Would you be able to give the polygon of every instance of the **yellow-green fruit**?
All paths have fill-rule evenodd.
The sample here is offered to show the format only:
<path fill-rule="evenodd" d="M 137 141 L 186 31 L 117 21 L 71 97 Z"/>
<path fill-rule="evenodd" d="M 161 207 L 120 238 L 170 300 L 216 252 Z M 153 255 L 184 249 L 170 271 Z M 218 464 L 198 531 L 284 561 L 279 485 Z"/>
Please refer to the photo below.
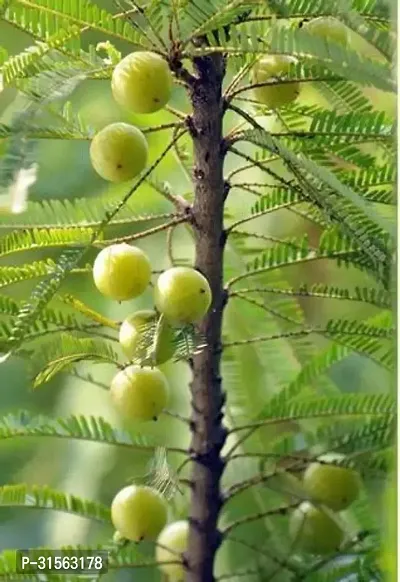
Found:
<path fill-rule="evenodd" d="M 143 540 L 155 540 L 161 531 L 166 526 L 168 515 L 168 509 L 167 504 L 163 496 L 156 490 L 146 486 L 140 486 L 130 485 L 119 491 L 112 502 L 111 509 L 111 517 L 113 525 L 122 536 L 127 539 L 136 542 Z"/>
<path fill-rule="evenodd" d="M 143 366 L 131 365 L 117 373 L 112 381 L 110 391 L 112 399 L 116 408 L 124 418 L 131 420 L 140 420 L 145 421 L 157 419 L 159 415 L 166 406 L 168 401 L 169 392 L 169 388 L 167 380 L 164 374 L 156 368 L 147 367 Z"/>
<path fill-rule="evenodd" d="M 130 359 L 138 358 L 142 362 L 153 356 L 152 353 L 155 331 L 160 324 L 158 314 L 153 310 L 142 310 L 136 312 L 124 320 L 120 328 L 119 337 L 119 341 L 127 357 Z M 159 365 L 169 360 L 174 355 L 174 334 L 172 329 L 166 322 L 162 320 L 157 343 L 155 348 L 154 361 L 155 365 Z M 149 333 L 149 339 L 145 336 Z"/>
<path fill-rule="evenodd" d="M 172 88 L 172 76 L 167 62 L 156 53 L 144 51 L 139 51 L 127 55 L 115 68 L 112 77 L 111 87 L 114 99 L 122 106 L 135 113 L 144 114 L 154 113 L 164 107 L 170 99 Z"/>
<path fill-rule="evenodd" d="M 322 511 L 318 509 L 308 502 L 303 502 L 299 507 L 294 510 L 290 518 L 289 528 L 291 537 L 295 544 L 295 547 L 301 549 L 306 552 L 316 554 L 327 554 L 333 552 L 338 549 L 341 544 L 344 537 L 344 533 L 337 523 L 332 518 Z"/>
<path fill-rule="evenodd" d="M 168 576 L 169 580 L 175 582 L 183 582 L 185 571 L 181 556 L 187 549 L 189 529 L 189 523 L 186 521 L 178 521 L 170 524 L 165 527 L 160 534 L 157 540 L 156 553 L 156 560 L 161 571 Z M 174 563 L 168 563 L 169 562 L 176 562 Z"/>
<path fill-rule="evenodd" d="M 347 27 L 341 22 L 335 18 L 330 16 L 325 17 L 319 17 L 311 20 L 305 23 L 303 28 L 309 33 L 345 46 L 349 43 L 349 35 Z"/>
<path fill-rule="evenodd" d="M 195 269 L 186 267 L 174 267 L 167 270 L 159 276 L 155 288 L 154 296 L 155 304 L 159 312 L 162 313 L 169 322 L 177 324 L 185 324 L 194 323 L 200 320 L 207 312 L 211 304 L 212 298 L 211 290 L 207 279 Z"/>
<path fill-rule="evenodd" d="M 93 269 L 93 274 L 94 282 L 98 290 L 104 295 L 117 301 L 126 301 L 141 295 L 145 290 L 150 282 L 151 274 L 151 264 L 146 254 L 141 249 L 124 243 L 107 246 L 97 256 L 94 262 Z"/>
<path fill-rule="evenodd" d="M 253 89 L 254 98 L 260 103 L 267 106 L 271 109 L 276 109 L 282 106 L 292 103 L 298 96 L 300 92 L 300 84 L 296 82 L 279 83 L 279 80 L 285 80 L 291 65 L 296 63 L 296 59 L 288 55 L 268 55 L 263 57 L 255 64 L 252 74 L 252 84 L 256 84 L 270 82 L 274 84 L 257 87 Z"/>
<path fill-rule="evenodd" d="M 324 504 L 335 511 L 341 511 L 345 509 L 359 497 L 361 482 L 359 474 L 355 471 L 349 468 L 315 462 L 309 465 L 304 474 L 303 479 L 303 483 L 306 490 L 312 499 L 316 501 Z"/>
<path fill-rule="evenodd" d="M 98 132 L 93 139 L 90 146 L 90 157 L 92 165 L 95 171 L 104 179 L 115 183 L 128 181 L 137 176 L 146 166 L 148 155 L 148 147 L 146 139 L 142 132 L 137 128 L 129 124 L 121 122 L 117 122 L 109 125 Z"/>

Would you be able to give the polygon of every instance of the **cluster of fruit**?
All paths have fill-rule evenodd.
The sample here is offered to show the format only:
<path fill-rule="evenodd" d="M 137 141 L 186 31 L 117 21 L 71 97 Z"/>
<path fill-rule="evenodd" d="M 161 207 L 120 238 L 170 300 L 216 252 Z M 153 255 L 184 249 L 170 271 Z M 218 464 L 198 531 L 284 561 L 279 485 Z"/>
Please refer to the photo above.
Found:
<path fill-rule="evenodd" d="M 196 323 L 204 317 L 210 307 L 212 295 L 208 280 L 196 269 L 184 267 L 172 267 L 159 275 L 154 288 L 154 310 L 143 310 L 135 312 L 122 322 L 119 333 L 119 342 L 129 361 L 137 361 L 139 364 L 130 364 L 116 374 L 111 383 L 110 393 L 116 409 L 128 421 L 154 421 L 167 405 L 169 390 L 166 376 L 156 367 L 172 358 L 174 354 L 174 328 Z M 131 485 L 121 490 L 113 500 L 111 509 L 112 521 L 118 537 L 137 542 L 143 539 L 157 539 L 156 559 L 162 570 L 175 582 L 182 579 L 184 570 L 181 556 L 187 545 L 188 524 L 185 520 L 167 524 L 168 509 L 165 499 L 157 490 L 144 486 Z M 128 301 L 144 293 L 150 282 L 151 268 L 147 255 L 140 249 L 125 243 L 109 245 L 97 255 L 93 267 L 93 276 L 96 287 L 103 295 L 117 301 Z M 149 327 L 153 330 L 147 342 L 146 333 Z"/>
<path fill-rule="evenodd" d="M 156 540 L 156 559 L 159 569 L 168 577 L 171 582 L 184 582 L 184 570 L 183 555 L 187 548 L 189 528 L 189 521 L 183 520 L 168 523 L 168 506 L 164 497 L 155 489 L 145 486 L 130 485 L 121 490 L 115 497 L 112 503 L 111 510 L 112 520 L 117 532 L 113 539 L 117 540 L 123 538 L 136 542 L 144 540 Z"/>
<path fill-rule="evenodd" d="M 111 86 L 113 96 L 116 102 L 129 111 L 139 114 L 151 114 L 163 108 L 170 100 L 173 83 L 173 78 L 167 62 L 158 54 L 147 51 L 138 51 L 128 55 L 118 63 L 113 72 Z M 116 122 L 108 125 L 97 133 L 91 142 L 90 155 L 93 168 L 104 179 L 113 182 L 124 182 L 134 178 L 146 167 L 148 156 L 148 146 L 144 134 L 135 126 L 122 122 Z M 300 92 L 300 83 L 285 80 L 291 66 L 298 61 L 292 56 L 283 54 L 263 56 L 256 64 L 252 72 L 252 84 L 257 85 L 253 90 L 256 101 L 274 110 L 296 100 Z M 320 17 L 304 23 L 304 28 L 311 34 L 330 39 L 345 46 L 348 41 L 348 32 L 346 27 L 333 17 Z"/>
<path fill-rule="evenodd" d="M 168 64 L 162 57 L 155 53 L 146 51 L 138 51 L 128 55 L 118 63 L 113 72 L 111 84 L 112 93 L 116 102 L 131 112 L 139 114 L 151 114 L 163 108 L 169 100 L 171 95 L 173 80 Z M 127 123 L 117 122 L 108 125 L 96 134 L 91 143 L 90 150 L 90 156 L 93 168 L 104 179 L 113 182 L 124 182 L 137 176 L 145 167 L 148 159 L 148 146 L 144 134 L 136 127 Z"/>
<path fill-rule="evenodd" d="M 137 360 L 140 364 L 130 364 L 116 374 L 111 383 L 111 396 L 119 413 L 129 420 L 149 421 L 157 418 L 167 404 L 169 391 L 166 377 L 156 366 L 172 358 L 174 351 L 174 327 L 197 323 L 206 314 L 211 304 L 212 295 L 208 280 L 195 269 L 184 267 L 171 267 L 158 276 L 154 289 L 155 310 L 139 310 L 122 321 L 118 338 L 122 348 L 129 360 Z M 357 498 L 360 488 L 360 476 L 352 469 L 331 464 L 336 458 L 322 458 L 308 467 L 303 476 L 303 487 L 311 499 L 298 506 L 290 518 L 290 532 L 297 545 L 307 552 L 322 554 L 337 550 L 343 539 L 343 530 L 332 515 L 314 504 L 321 504 L 333 512 L 343 511 Z M 144 486 L 131 485 L 121 490 L 114 499 L 112 505 L 112 521 L 118 535 L 135 542 L 145 539 L 157 539 L 156 557 L 161 569 L 175 582 L 182 579 L 184 570 L 182 555 L 186 548 L 188 533 L 188 521 L 179 521 L 167 524 L 168 509 L 165 499 L 157 490 Z M 97 255 L 93 268 L 93 276 L 96 287 L 103 295 L 118 301 L 130 300 L 142 294 L 150 283 L 151 267 L 147 255 L 139 248 L 123 243 L 108 246 Z M 156 331 L 150 342 L 142 341 L 149 323 L 155 325 Z"/>
<path fill-rule="evenodd" d="M 303 476 L 303 488 L 313 502 L 318 504 L 322 504 L 332 512 L 339 512 L 348 508 L 358 497 L 361 486 L 361 480 L 359 475 L 355 470 L 331 463 L 344 459 L 339 455 L 326 455 L 308 466 Z M 290 532 L 296 546 L 307 552 L 318 554 L 326 554 L 338 550 L 344 538 L 344 531 L 334 516 L 316 506 L 310 501 L 306 501 L 296 508 L 291 516 L 290 525 Z"/>
<path fill-rule="evenodd" d="M 137 311 L 124 320 L 120 328 L 119 339 L 122 349 L 130 362 L 135 361 L 116 374 L 111 383 L 110 393 L 117 410 L 128 420 L 148 421 L 156 419 L 168 403 L 169 389 L 165 375 L 156 367 L 172 358 L 174 351 L 174 327 L 195 323 L 202 319 L 210 307 L 212 295 L 208 280 L 194 268 L 174 267 L 165 271 L 159 276 L 154 289 L 154 310 Z M 146 486 L 131 485 L 122 489 L 114 498 L 111 509 L 112 522 L 116 530 L 116 537 L 136 542 L 156 539 L 156 558 L 161 570 L 174 582 L 184 579 L 183 553 L 186 549 L 189 529 L 187 520 L 168 523 L 168 508 L 165 498 L 156 490 Z M 138 51 L 128 55 L 114 69 L 111 86 L 114 98 L 121 105 L 134 113 L 145 114 L 153 113 L 164 107 L 170 99 L 173 81 L 167 61 L 155 53 Z M 148 156 L 148 146 L 144 134 L 135 126 L 121 122 L 108 125 L 96 134 L 91 143 L 90 154 L 92 165 L 99 175 L 108 181 L 123 182 L 134 178 L 145 168 Z M 123 243 L 108 246 L 97 255 L 93 268 L 93 276 L 96 287 L 105 296 L 117 301 L 130 300 L 142 294 L 150 284 L 151 266 L 148 257 L 140 248 Z M 304 482 L 313 498 L 335 510 L 341 510 L 354 500 L 359 492 L 351 470 L 316 463 L 310 466 L 305 475 Z M 342 538 L 342 532 L 337 523 L 325 513 L 307 502 L 302 504 L 291 516 L 291 533 L 301 539 L 303 548 L 307 551 L 323 553 L 337 547 Z M 253 71 L 253 83 L 260 84 L 284 78 L 295 58 L 284 55 L 270 55 L 259 60 Z M 299 93 L 299 84 L 289 82 L 278 86 L 266 85 L 254 89 L 255 99 L 273 109 L 294 101 Z M 311 32 L 327 35 L 327 19 L 318 19 L 308 24 Z M 145 331 L 152 325 L 156 330 L 150 343 L 145 341 Z M 328 33 L 335 36 L 336 28 L 329 22 Z M 339 36 L 336 40 L 343 42 L 343 27 Z"/>
<path fill-rule="evenodd" d="M 206 313 L 210 307 L 212 296 L 210 287 L 206 278 L 197 270 L 187 267 L 173 267 L 163 272 L 157 279 L 154 290 L 154 302 L 156 310 L 143 310 L 135 312 L 124 320 L 120 328 L 119 339 L 122 348 L 129 361 L 135 361 L 139 363 L 129 365 L 117 373 L 111 384 L 111 395 L 116 407 L 124 417 L 130 420 L 139 420 L 146 421 L 157 418 L 168 403 L 168 385 L 166 377 L 156 366 L 161 364 L 172 358 L 174 351 L 174 327 L 197 323 Z M 150 283 L 151 267 L 149 259 L 145 253 L 137 247 L 122 243 L 108 246 L 97 255 L 93 267 L 93 276 L 96 287 L 106 297 L 119 301 L 126 301 L 137 297 L 143 293 Z M 146 335 L 149 328 L 155 332 Z"/>

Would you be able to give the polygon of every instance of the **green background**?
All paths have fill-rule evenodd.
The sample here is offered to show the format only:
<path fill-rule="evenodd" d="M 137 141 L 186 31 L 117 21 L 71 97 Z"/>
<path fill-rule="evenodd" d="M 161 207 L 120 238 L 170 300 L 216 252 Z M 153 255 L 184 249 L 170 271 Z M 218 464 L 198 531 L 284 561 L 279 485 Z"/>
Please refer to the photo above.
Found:
<path fill-rule="evenodd" d="M 81 442 L 31 438 L 4 441 L 0 443 L 0 485 L 16 483 L 45 484 L 72 494 L 109 504 L 118 490 L 132 480 L 148 481 L 151 470 L 150 457 L 134 452 L 126 452 L 104 445 Z M 60 375 L 34 392 L 31 387 L 26 361 L 14 358 L 0 365 L 0 415 L 23 408 L 42 414 L 61 416 L 70 413 L 102 416 L 115 425 L 121 423 L 110 405 L 108 393 L 100 388 Z M 38 180 L 31 190 L 30 199 L 35 200 L 117 196 L 125 192 L 126 186 L 110 186 L 95 175 L 89 161 L 89 142 L 42 140 L 32 143 L 34 157 L 39 164 Z M 44 510 L 2 508 L 0 512 L 0 549 L 103 542 L 111 538 L 113 531 L 77 517 Z M 295 364 L 291 347 L 282 342 L 280 363 L 268 362 L 268 352 L 245 347 L 234 352 L 234 361 L 225 377 L 225 387 L 236 408 L 243 413 L 254 414 L 277 388 L 274 381 L 274 366 L 287 365 L 289 377 Z M 168 122 L 174 118 L 164 111 L 151 116 L 129 116 L 113 102 L 108 81 L 91 81 L 80 86 L 71 99 L 75 108 L 94 129 L 99 129 L 112 121 L 125 120 L 140 126 Z M 343 391 L 387 391 L 393 389 L 393 380 L 368 360 L 354 354 L 331 368 L 330 379 Z M 74 275 L 64 287 L 108 317 L 120 319 L 139 308 L 152 306 L 151 289 L 136 300 L 118 305 L 101 297 L 90 279 Z M 188 371 L 183 363 L 168 364 L 162 367 L 171 382 L 173 398 L 170 408 L 183 414 L 189 412 Z M 342 302 L 304 300 L 302 306 L 307 322 L 321 322 L 348 313 L 349 306 L 343 307 Z M 179 167 L 174 156 L 170 154 L 157 171 L 157 178 L 169 181 L 173 191 L 184 195 L 190 193 L 190 184 Z M 228 307 L 226 326 L 237 334 L 249 335 L 249 330 L 262 328 L 255 311 Z M 337 283 L 338 272 L 322 261 L 310 267 L 292 269 L 287 276 L 303 281 Z M 150 213 L 172 212 L 170 205 L 149 187 L 143 187 L 134 195 L 137 212 Z M 306 225 L 295 221 L 286 213 L 281 213 L 279 222 L 264 221 L 255 225 L 262 233 L 276 236 L 300 233 Z M 155 427 L 139 427 L 145 432 L 162 434 L 167 431 L 170 441 L 181 446 L 187 443 L 188 434 L 176 419 L 162 418 Z M 165 252 L 165 233 L 141 241 L 140 245 L 150 256 L 155 270 L 167 267 L 169 262 Z M 0 38 L 10 54 L 16 54 L 31 43 L 29 37 L 0 21 Z M 0 96 L 0 122 L 6 122 L 26 104 L 14 91 L 7 89 Z M 177 227 L 174 237 L 174 254 L 181 260 L 191 261 L 194 257 L 191 241 L 184 227 Z M 253 203 L 248 193 L 237 191 L 229 199 L 229 212 L 237 217 Z M 151 158 L 155 159 L 167 142 L 168 134 L 161 132 L 149 136 Z M 16 264 L 41 258 L 41 252 L 32 251 L 23 255 L 12 255 L 2 264 Z M 92 373 L 104 382 L 110 380 L 114 371 L 109 367 L 87 365 Z M 12 298 L 26 298 L 31 287 L 28 283 L 5 288 Z M 121 573 L 118 579 L 151 580 L 157 575 L 150 571 L 139 571 L 134 575 Z M 188 111 L 188 104 L 181 88 L 175 88 L 172 105 Z M 352 318 L 365 317 L 374 312 L 365 307 L 355 307 L 351 304 Z M 251 507 L 254 501 L 246 496 L 241 502 L 239 514 Z M 254 170 L 245 174 L 249 182 L 257 181 L 259 174 Z M 228 270 L 244 260 L 232 254 Z M 226 551 L 223 559 L 240 561 L 240 552 L 235 556 Z M 315 94 L 310 91 L 302 96 L 305 102 L 315 101 Z M 87 41 L 94 44 L 102 39 L 94 34 L 87 34 Z M 226 166 L 228 170 L 234 169 L 238 159 L 229 158 Z M 375 101 L 379 106 L 392 108 L 392 104 L 379 98 Z M 382 490 L 381 482 L 372 485 L 371 495 Z M 125 54 L 130 48 L 122 45 L 117 47 Z M 355 280 L 356 275 L 350 271 L 346 276 Z M 110 9 L 110 3 L 104 0 L 101 4 Z M 226 127 L 232 126 L 232 119 L 228 117 Z M 117 234 L 129 234 L 119 229 Z M 4 222 L 1 227 L 5 234 L 6 230 Z"/>

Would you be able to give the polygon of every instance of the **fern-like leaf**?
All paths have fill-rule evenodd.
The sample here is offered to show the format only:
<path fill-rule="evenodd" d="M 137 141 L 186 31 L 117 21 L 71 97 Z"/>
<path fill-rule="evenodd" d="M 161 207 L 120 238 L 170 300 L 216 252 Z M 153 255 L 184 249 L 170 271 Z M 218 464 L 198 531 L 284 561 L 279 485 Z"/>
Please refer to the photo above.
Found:
<path fill-rule="evenodd" d="M 120 366 L 117 355 L 105 341 L 89 338 L 80 338 L 63 333 L 57 342 L 52 341 L 45 345 L 41 345 L 39 351 L 36 355 L 33 368 L 39 370 L 34 376 L 33 388 L 36 388 L 42 384 L 49 381 L 59 372 L 68 370 L 72 366 L 81 361 L 91 361 L 99 363 L 108 363 L 116 366 Z"/>
<path fill-rule="evenodd" d="M 42 437 L 48 438 L 69 439 L 99 443 L 152 453 L 158 448 L 165 446 L 165 438 L 149 437 L 132 431 L 128 432 L 113 427 L 102 417 L 72 415 L 55 419 L 43 416 L 36 416 L 30 412 L 23 410 L 3 417 L 0 421 L 0 440 L 25 437 L 37 438 Z M 177 449 L 169 448 L 167 445 L 166 450 L 173 452 L 185 452 Z"/>
<path fill-rule="evenodd" d="M 4 507 L 11 507 L 22 506 L 27 508 L 48 509 L 70 513 L 79 516 L 107 523 L 110 523 L 110 512 L 108 508 L 99 503 L 82 499 L 76 496 L 63 493 L 44 486 L 28 486 L 24 484 L 8 485 L 0 487 L 0 505 Z"/>

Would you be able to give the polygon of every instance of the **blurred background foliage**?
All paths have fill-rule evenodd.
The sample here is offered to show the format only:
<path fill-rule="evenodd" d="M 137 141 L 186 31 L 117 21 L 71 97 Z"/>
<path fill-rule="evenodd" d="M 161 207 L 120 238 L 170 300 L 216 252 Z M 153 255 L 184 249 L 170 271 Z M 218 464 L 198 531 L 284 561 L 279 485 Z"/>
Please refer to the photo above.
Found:
<path fill-rule="evenodd" d="M 109 504 L 118 490 L 132 480 L 151 482 L 154 462 L 148 455 L 93 443 L 31 438 L 0 441 L 1 484 L 21 483 L 46 484 L 62 491 Z M 25 361 L 14 358 L 0 365 L 0 415 L 21 409 L 52 416 L 65 416 L 70 413 L 102 416 L 116 426 L 120 423 L 109 403 L 108 391 L 66 375 L 60 375 L 36 391 L 32 389 Z M 39 163 L 38 180 L 31 189 L 30 200 L 89 198 L 119 198 L 126 190 L 126 185 L 111 186 L 100 179 L 89 164 L 89 141 L 38 140 L 32 143 L 34 159 Z M 224 381 L 233 412 L 244 417 L 254 416 L 268 398 L 298 371 L 301 357 L 296 347 L 282 339 L 273 347 L 279 358 L 268 358 L 270 348 L 265 344 L 242 346 L 227 360 L 224 371 Z M 77 517 L 51 511 L 1 508 L 0 513 L 0 549 L 102 542 L 112 537 L 112 530 Z M 327 376 L 316 380 L 326 389 L 348 392 L 386 392 L 395 390 L 394 378 L 369 360 L 352 353 L 330 369 Z M 120 109 L 112 99 L 109 81 L 87 81 L 72 96 L 73 107 L 96 131 L 113 121 L 126 120 L 140 127 L 149 124 L 147 116 L 130 115 Z M 90 277 L 73 274 L 62 287 L 108 317 L 120 320 L 136 309 L 152 306 L 151 289 L 136 300 L 119 305 L 103 298 L 96 290 Z M 303 298 L 297 307 L 305 322 L 313 324 L 344 316 L 365 319 L 376 313 L 373 307 L 357 303 Z M 265 332 L 266 321 L 248 304 L 231 302 L 226 313 L 226 332 L 240 338 Z M 254 221 L 249 228 L 268 236 L 288 236 L 308 231 L 311 241 L 319 236 L 315 227 L 284 210 L 270 220 Z M 316 282 L 339 286 L 341 274 L 329 261 L 322 261 L 286 269 L 285 276 L 289 281 Z M 173 388 L 173 399 L 170 408 L 186 416 L 189 412 L 188 369 L 184 363 L 168 363 L 163 366 Z M 172 152 L 157 168 L 156 177 L 169 183 L 173 191 L 191 197 L 191 184 Z M 394 483 L 389 483 L 384 491 L 383 482 L 371 483 L 368 493 L 377 518 L 393 515 L 396 499 Z M 171 212 L 170 204 L 149 186 L 143 185 L 134 198 L 136 211 L 143 214 Z M 155 427 L 139 427 L 143 433 L 169 434 L 169 444 L 185 445 L 188 441 L 187 429 L 174 418 L 162 417 Z M 151 256 L 154 271 L 169 266 L 164 233 L 142 240 L 139 245 Z M 28 36 L 0 20 L 0 39 L 10 54 L 16 54 L 32 43 Z M 0 93 L 0 122 L 6 122 L 25 107 L 26 101 L 13 90 L 7 89 Z M 177 226 L 173 236 L 174 254 L 180 263 L 193 260 L 191 240 L 184 226 Z M 229 198 L 229 215 L 240 217 L 254 201 L 248 192 L 235 188 Z M 377 107 L 394 116 L 396 102 L 393 96 L 369 88 L 365 93 Z M 16 265 L 50 256 L 47 248 L 45 253 L 35 250 L 2 258 L 2 265 Z M 231 504 L 230 516 L 246 513 L 257 507 L 256 492 L 241 496 L 237 505 Z M 166 133 L 159 132 L 148 135 L 152 161 L 156 158 L 167 143 Z M 16 299 L 27 298 L 31 286 L 25 283 L 5 288 L 2 292 Z M 131 579 L 146 581 L 158 579 L 156 572 L 140 570 L 133 575 L 120 573 L 117 580 Z M 106 366 L 90 366 L 90 373 L 106 385 L 114 371 Z M 227 266 L 227 276 L 243 263 L 243 256 L 230 247 Z M 219 559 L 239 564 L 243 555 L 237 545 L 231 553 L 228 544 Z M 312 87 L 302 93 L 302 102 L 323 104 L 321 95 Z M 176 87 L 173 99 L 174 107 L 189 111 L 183 89 Z M 384 560 L 393 560 L 395 548 L 395 528 L 392 522 L 386 530 L 392 541 Z M 151 125 L 174 120 L 168 112 L 163 111 L 151 116 Z M 258 170 L 253 168 L 241 176 L 248 183 L 260 181 Z M 361 275 L 350 270 L 346 272 L 346 284 L 360 284 Z M 93 32 L 84 36 L 88 45 L 105 39 Z M 237 167 L 238 159 L 233 156 L 227 159 L 226 169 L 228 173 Z M 108 236 L 128 234 L 127 229 L 114 227 L 106 232 Z M 260 446 L 272 436 L 260 430 L 257 437 Z M 228 114 L 225 129 L 233 127 L 239 120 Z M 111 0 L 97 0 L 98 4 L 114 12 Z M 258 120 L 268 128 L 277 123 L 272 117 Z M 124 54 L 130 50 L 126 44 L 114 44 Z M 257 526 L 249 527 L 249 537 L 257 537 Z M 7 231 L 7 220 L 0 223 L 3 234 Z M 316 348 L 324 345 L 324 340 L 315 340 Z M 270 320 L 267 333 L 277 324 Z M 243 465 L 241 469 L 243 478 L 247 468 Z M 366 50 L 360 40 L 359 49 Z"/>

